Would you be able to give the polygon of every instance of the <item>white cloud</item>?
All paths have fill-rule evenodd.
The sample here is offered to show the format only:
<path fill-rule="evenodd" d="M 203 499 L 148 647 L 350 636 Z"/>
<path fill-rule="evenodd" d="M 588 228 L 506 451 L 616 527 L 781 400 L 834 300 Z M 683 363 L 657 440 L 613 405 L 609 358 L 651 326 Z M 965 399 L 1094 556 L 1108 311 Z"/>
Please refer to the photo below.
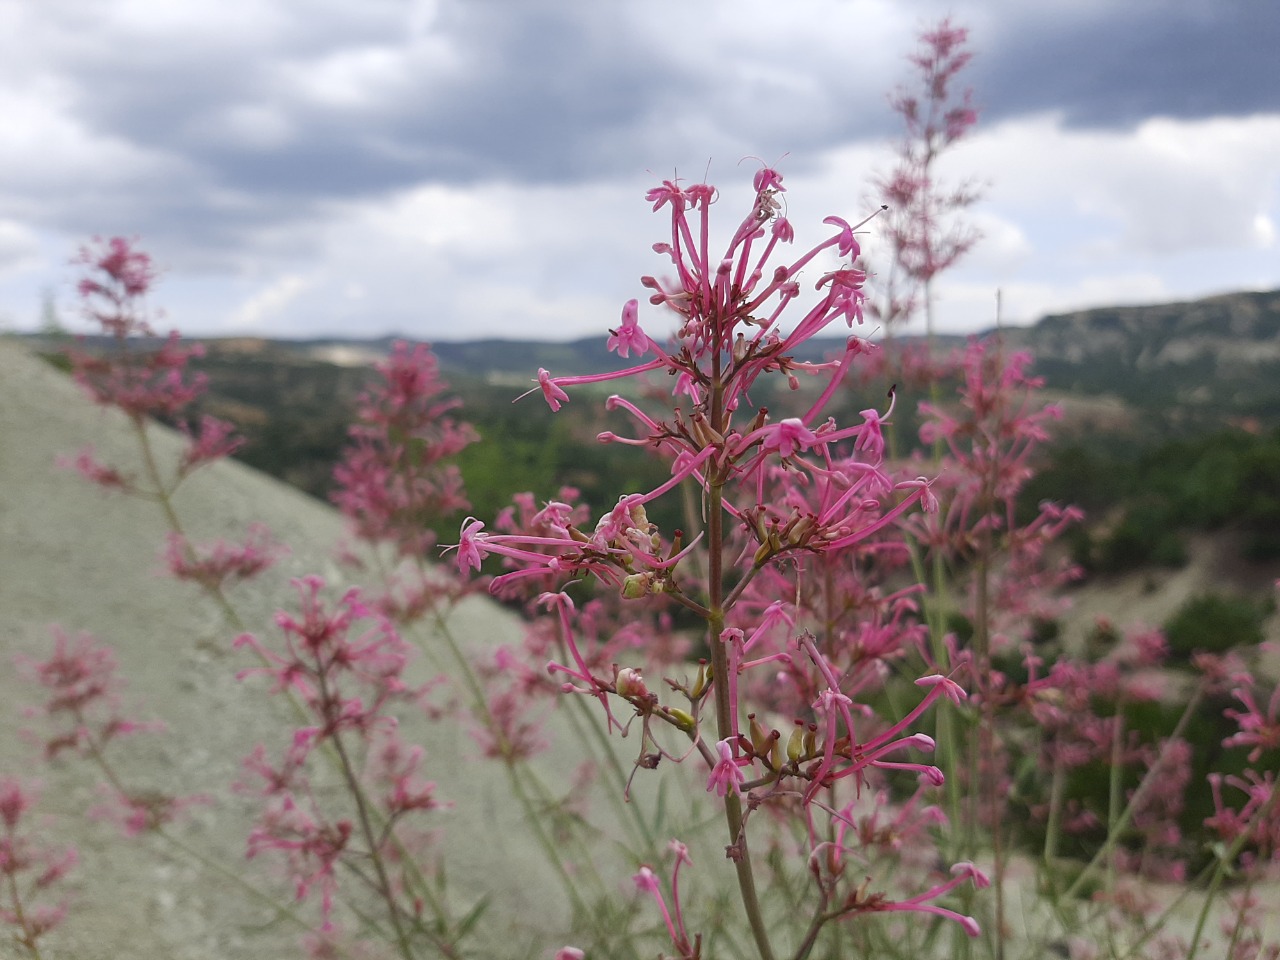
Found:
<path fill-rule="evenodd" d="M 9 278 L 36 270 L 44 265 L 38 237 L 22 223 L 12 220 L 0 219 L 0 278 Z"/>
<path fill-rule="evenodd" d="M 285 274 L 235 308 L 228 319 L 228 327 L 239 332 L 258 331 L 273 320 L 278 320 L 285 309 L 299 298 L 302 293 L 313 284 L 313 280 L 298 274 Z"/>
<path fill-rule="evenodd" d="M 1277 236 L 1276 222 L 1268 214 L 1260 213 L 1255 216 L 1253 226 L 1256 245 L 1262 249 L 1271 249 L 1276 246 Z"/>
<path fill-rule="evenodd" d="M 1052 116 L 1045 115 L 1002 124 L 979 134 L 956 155 L 963 166 L 991 182 L 990 201 L 997 211 L 1018 210 L 1023 217 L 1055 215 L 1074 222 L 1062 225 L 1087 232 L 1070 252 L 1094 261 L 1121 256 L 1155 256 L 1207 247 L 1252 245 L 1257 215 L 1267 210 L 1280 185 L 1275 159 L 1280 153 L 1280 115 L 1186 121 L 1154 118 L 1131 132 L 1067 130 Z"/>
<path fill-rule="evenodd" d="M 4 136 L 0 138 L 0 201 L 35 214 L 43 205 L 59 206 L 63 195 L 91 189 L 135 185 L 173 166 L 171 159 L 144 150 L 122 138 L 91 129 L 67 110 L 71 94 L 55 81 L 43 81 L 24 89 L 0 88 L 0 116 L 4 117 Z"/>
<path fill-rule="evenodd" d="M 287 145 L 296 134 L 296 128 L 291 118 L 283 111 L 272 105 L 259 103 L 236 103 L 228 106 L 213 116 L 196 124 L 208 141 L 223 147 L 229 145 L 247 150 L 269 152 Z"/>

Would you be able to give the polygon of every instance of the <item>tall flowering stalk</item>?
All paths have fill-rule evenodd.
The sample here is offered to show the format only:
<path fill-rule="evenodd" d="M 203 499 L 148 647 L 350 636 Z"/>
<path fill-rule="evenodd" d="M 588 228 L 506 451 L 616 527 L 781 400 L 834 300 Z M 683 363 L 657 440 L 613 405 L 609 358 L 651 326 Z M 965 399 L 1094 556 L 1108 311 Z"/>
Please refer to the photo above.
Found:
<path fill-rule="evenodd" d="M 170 531 L 164 558 L 168 571 L 174 578 L 195 583 L 215 600 L 231 624 L 243 629 L 224 592 L 232 583 L 256 576 L 276 561 L 284 551 L 271 538 L 265 525 L 256 524 L 241 544 L 195 544 L 189 539 L 173 500 L 178 487 L 197 470 L 234 453 L 242 443 L 229 423 L 205 414 L 193 423 L 187 418 L 190 406 L 207 390 L 207 377 L 189 370 L 190 362 L 204 354 L 201 345 L 184 346 L 176 329 L 160 339 L 149 318 L 145 300 L 157 276 L 151 257 L 126 238 L 115 237 L 83 247 L 76 261 L 84 270 L 77 285 L 85 318 L 97 324 L 108 345 L 97 350 L 77 349 L 68 350 L 74 376 L 97 404 L 119 410 L 127 417 L 138 444 L 142 475 L 99 461 L 91 447 L 82 450 L 67 463 L 96 485 L 156 502 L 163 512 Z M 153 419 L 179 423 L 187 444 L 175 463 L 165 465 L 156 456 L 149 431 Z"/>
<path fill-rule="evenodd" d="M 31 824 L 29 814 L 36 798 L 32 788 L 10 775 L 0 779 L 0 923 L 8 927 L 9 937 L 14 945 L 34 960 L 42 958 L 39 941 L 62 922 L 67 912 L 66 900 L 49 903 L 50 894 L 76 865 L 77 854 L 74 848 L 56 848 L 45 843 L 38 829 Z"/>
<path fill-rule="evenodd" d="M 264 801 L 262 814 L 247 843 L 250 858 L 269 851 L 285 857 L 300 901 L 318 891 L 322 922 L 318 933 L 326 939 L 334 934 L 333 905 L 343 871 L 352 879 L 352 886 L 374 892 L 386 918 L 385 935 L 406 959 L 419 955 L 415 946 L 421 940 L 448 955 L 453 935 L 415 858 L 425 852 L 426 836 L 413 822 L 439 806 L 434 784 L 421 776 L 423 750 L 401 740 L 395 706 L 420 707 L 428 688 L 408 686 L 403 675 L 411 651 L 388 620 L 368 608 L 353 589 L 331 608 L 322 598 L 323 582 L 317 576 L 294 582 L 300 596 L 301 613 L 278 613 L 277 624 L 286 639 L 280 649 L 246 633 L 235 644 L 255 651 L 266 666 L 241 671 L 239 677 L 261 674 L 273 679 L 272 692 L 292 692 L 305 708 L 305 725 L 295 730 L 281 760 L 273 762 L 261 744 L 244 763 Z M 331 752 L 334 768 L 344 788 L 338 800 L 324 789 L 313 758 Z"/>
<path fill-rule="evenodd" d="M 362 396 L 347 446 L 334 472 L 336 491 L 333 498 L 348 519 L 354 536 L 369 549 L 351 559 L 362 566 L 369 562 L 381 581 L 381 590 L 365 594 L 369 605 L 393 620 L 434 666 L 447 667 L 456 681 L 446 706 L 472 734 L 482 755 L 501 764 L 514 804 L 522 810 L 523 824 L 557 876 L 581 923 L 590 924 L 599 944 L 619 935 L 586 891 L 599 886 L 589 873 L 566 870 L 566 860 L 585 861 L 587 830 L 565 828 L 581 821 L 573 809 L 584 800 L 580 784 L 549 783 L 528 761 L 548 746 L 541 731 L 548 691 L 556 690 L 549 678 L 508 647 L 468 649 L 456 635 L 448 615 L 454 603 L 477 586 L 452 570 L 428 563 L 428 552 L 436 539 L 431 525 L 469 506 L 459 469 L 448 461 L 478 437 L 472 427 L 454 415 L 459 402 L 447 397 L 436 358 L 428 347 L 400 342 L 377 368 L 379 376 Z M 588 739 L 579 778 L 589 779 L 596 766 L 591 755 L 604 753 L 618 782 L 626 777 L 613 752 Z M 641 848 L 652 848 L 655 839 L 641 826 L 631 832 Z M 617 798 L 623 822 L 635 823 L 634 811 Z M 548 638 L 530 633 L 530 645 L 536 649 Z"/>
<path fill-rule="evenodd" d="M 1031 356 L 1023 352 L 1007 354 L 998 337 L 971 343 L 945 364 L 959 376 L 959 388 L 949 402 L 920 403 L 922 443 L 933 446 L 940 511 L 929 516 L 912 518 L 910 528 L 916 544 L 930 562 L 932 650 L 941 662 L 966 663 L 972 675 L 977 723 L 967 725 L 965 777 L 951 777 L 947 810 L 960 830 L 963 852 L 974 856 L 985 833 L 991 841 L 995 863 L 996 926 L 1003 927 L 1003 889 L 1010 757 L 1018 752 L 1002 735 L 1002 707 L 1018 703 L 1020 694 L 1006 687 L 1008 678 L 996 668 L 996 654 L 1016 652 L 1019 644 L 1030 640 L 1035 623 L 1056 616 L 1059 606 L 1050 598 L 1054 590 L 1079 574 L 1073 566 L 1046 560 L 1046 549 L 1068 525 L 1081 519 L 1079 511 L 1045 502 L 1032 522 L 1020 522 L 1018 497 L 1031 476 L 1035 452 L 1048 438 L 1047 425 L 1062 415 L 1056 406 L 1042 404 L 1038 395 L 1043 382 L 1029 374 Z M 946 615 L 961 613 L 972 627 L 972 635 L 960 646 L 946 630 Z M 943 723 L 939 736 L 950 743 L 959 730 Z"/>
<path fill-rule="evenodd" d="M 36 686 L 45 690 L 45 701 L 38 707 L 28 708 L 26 716 L 41 719 L 44 758 L 51 761 L 66 753 L 89 761 L 101 774 L 106 803 L 89 812 L 96 817 L 116 821 L 127 836 L 159 831 L 189 806 L 205 801 L 200 797 L 177 797 L 129 785 L 108 756 L 110 745 L 127 736 L 162 731 L 163 724 L 128 719 L 121 712 L 120 691 L 124 683 L 118 675 L 114 652 L 87 633 L 73 636 L 56 627 L 52 629 L 53 649 L 46 660 L 19 659 L 18 666 Z"/>
<path fill-rule="evenodd" d="M 397 341 L 389 358 L 375 366 L 380 380 L 360 397 L 356 422 L 349 430 L 350 441 L 334 471 L 336 490 L 332 498 L 352 524 L 358 537 L 371 544 L 389 543 L 398 558 L 422 558 L 436 542 L 431 523 L 469 507 L 458 468 L 448 461 L 478 438 L 473 428 L 451 415 L 460 402 L 443 396 L 448 387 L 438 374 L 438 362 L 428 346 Z"/>
<path fill-rule="evenodd" d="M 890 106 L 902 119 L 904 128 L 893 169 L 874 183 L 879 197 L 887 206 L 884 231 L 890 256 L 887 274 L 881 279 L 880 295 L 869 303 L 868 312 L 890 332 L 923 310 L 929 335 L 934 331 L 932 280 L 963 256 L 978 239 L 973 229 L 956 220 L 955 215 L 976 201 L 978 193 L 971 185 L 948 187 L 938 179 L 937 163 L 945 152 L 968 134 L 978 120 L 970 89 L 957 90 L 956 81 L 974 56 L 967 48 L 968 31 L 946 20 L 920 34 L 918 50 L 907 58 L 917 73 L 915 84 L 898 89 L 890 98 Z"/>
<path fill-rule="evenodd" d="M 616 394 L 606 404 L 627 414 L 636 427 L 632 436 L 607 431 L 600 440 L 643 446 L 670 463 L 670 478 L 652 491 L 625 494 L 594 526 L 551 504 L 537 528 L 490 532 L 479 519 L 465 522 L 456 551 L 460 569 L 479 569 L 486 557 L 499 556 L 506 569 L 491 583 L 496 592 L 530 580 L 544 587 L 542 605 L 558 627 L 566 656 L 547 665 L 565 692 L 597 700 L 609 728 L 622 729 L 638 718 L 643 730 L 637 770 L 694 757 L 706 769 L 706 791 L 720 797 L 745 915 L 762 959 L 775 957 L 773 936 L 762 909 L 747 827 L 762 806 L 800 819 L 814 849 L 829 842 L 819 820 L 841 821 L 839 792 L 859 792 L 868 777 L 903 769 L 938 784 L 938 768 L 912 760 L 912 752 L 932 749 L 930 738 L 906 730 L 938 697 L 963 698 L 963 690 L 943 675 L 924 676 L 919 704 L 895 723 L 864 722 L 865 708 L 852 698 L 867 681 L 861 672 L 833 665 L 828 638 L 813 633 L 827 622 L 791 601 L 809 569 L 839 556 L 851 564 L 912 510 L 935 505 L 925 477 L 894 480 L 884 471 L 882 426 L 890 411 L 865 410 L 859 423 L 842 427 L 822 411 L 868 343 L 854 334 L 835 358 L 818 363 L 795 360 L 795 349 L 836 322 L 861 323 L 865 275 L 858 267 L 857 225 L 829 216 L 830 235 L 796 257 L 785 255 L 795 233 L 782 208 L 782 175 L 768 167 L 755 174 L 753 201 L 721 252 L 713 252 L 709 212 L 718 194 L 713 186 L 666 181 L 647 195 L 655 211 L 668 211 L 671 231 L 654 249 L 670 262 L 666 278 L 642 277 L 651 304 L 672 311 L 679 329 L 667 346 L 642 329 L 638 301 L 628 301 L 607 345 L 635 365 L 610 373 L 571 377 L 539 370 L 536 388 L 556 411 L 574 386 L 667 373 L 675 406 L 659 412 Z M 666 677 L 663 691 L 645 679 L 646 664 L 618 663 L 603 671 L 580 641 L 576 606 L 560 584 L 590 575 L 628 600 L 665 596 L 704 621 L 707 659 L 694 677 Z M 824 923 L 862 913 L 908 910 L 947 914 L 931 898 L 949 893 L 955 884 L 939 884 L 926 895 L 895 901 L 830 874 L 820 875 L 811 928 L 794 955 L 806 957 Z M 698 529 L 663 532 L 649 518 L 647 505 L 687 483 L 701 492 Z M 787 738 L 764 721 L 777 702 L 767 697 L 753 710 L 752 678 L 766 674 L 805 691 Z M 801 376 L 820 378 L 818 394 L 797 404 L 794 416 L 776 417 L 752 403 L 752 391 L 771 378 L 798 392 Z M 666 748 L 656 731 L 671 727 L 693 744 L 686 752 Z M 682 957 L 694 952 L 696 940 L 682 924 L 672 936 Z M 766 604 L 750 589 L 769 578 L 776 595 Z M 802 286 L 817 290 L 813 305 L 801 307 Z"/>

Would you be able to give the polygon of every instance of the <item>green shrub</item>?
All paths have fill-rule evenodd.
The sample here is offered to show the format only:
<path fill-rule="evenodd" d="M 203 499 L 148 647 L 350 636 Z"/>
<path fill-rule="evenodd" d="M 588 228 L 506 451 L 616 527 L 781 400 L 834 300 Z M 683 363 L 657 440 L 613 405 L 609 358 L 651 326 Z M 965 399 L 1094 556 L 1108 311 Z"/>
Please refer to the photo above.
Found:
<path fill-rule="evenodd" d="M 1166 511 L 1157 505 L 1144 505 L 1128 510 L 1121 521 L 1097 548 L 1097 570 L 1108 573 L 1120 573 L 1148 566 L 1175 568 L 1183 566 L 1187 560 L 1186 549 Z"/>
<path fill-rule="evenodd" d="M 1187 663 L 1196 651 L 1220 653 L 1236 647 L 1255 646 L 1263 641 L 1262 622 L 1264 615 L 1258 605 L 1248 599 L 1231 597 L 1210 593 L 1187 600 L 1178 611 L 1163 627 L 1168 642 L 1171 662 Z"/>

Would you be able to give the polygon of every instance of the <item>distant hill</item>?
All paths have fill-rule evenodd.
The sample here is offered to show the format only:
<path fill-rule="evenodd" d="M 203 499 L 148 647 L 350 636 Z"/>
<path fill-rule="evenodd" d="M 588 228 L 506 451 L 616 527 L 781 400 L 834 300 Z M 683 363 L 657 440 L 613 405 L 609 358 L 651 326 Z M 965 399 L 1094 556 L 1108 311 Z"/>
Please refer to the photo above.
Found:
<path fill-rule="evenodd" d="M 1266 293 L 1238 293 L 1185 303 L 1093 309 L 1043 318 L 1033 326 L 1000 330 L 1008 347 L 1031 349 L 1052 398 L 1063 401 L 1068 417 L 1057 433 L 1064 438 L 1133 449 L 1187 435 L 1232 426 L 1255 432 L 1280 426 L 1280 290 Z M 344 441 L 357 398 L 373 376 L 371 365 L 388 354 L 397 337 L 370 339 L 273 340 L 243 337 L 204 340 L 208 355 L 199 364 L 211 381 L 205 410 L 233 421 L 251 440 L 241 457 L 247 462 L 321 496 L 327 492 L 332 461 Z M 433 343 L 444 375 L 464 402 L 467 417 L 504 433 L 548 430 L 546 405 L 531 401 L 513 407 L 510 400 L 530 387 L 539 366 L 558 374 L 587 374 L 619 369 L 633 363 L 607 351 L 605 332 L 568 343 L 501 339 Z M 821 360 L 842 348 L 844 339 L 835 337 L 810 341 L 796 355 L 801 360 Z M 599 428 L 581 408 L 568 413 L 576 422 L 558 429 L 593 436 Z M 67 344 L 67 338 L 29 337 L 36 349 L 52 354 Z M 965 337 L 938 337 L 934 348 L 944 351 L 964 343 Z M 911 434 L 910 411 L 915 405 L 909 398 L 898 414 L 904 429 Z M 82 342 L 90 348 L 104 341 L 89 337 Z M 854 412 L 862 398 L 849 397 Z M 900 347 L 919 340 L 900 338 Z"/>
<path fill-rule="evenodd" d="M 1280 291 L 1229 293 L 1194 301 L 1127 307 L 1104 307 L 1044 317 L 1031 326 L 1005 328 L 999 332 L 1011 347 L 1031 349 L 1044 373 L 1068 376 L 1054 387 L 1094 390 L 1122 386 L 1134 374 L 1216 370 L 1229 379 L 1239 373 L 1280 365 Z M 525 379 L 540 366 L 557 372 L 590 373 L 623 368 L 629 362 L 606 350 L 607 333 L 566 342 L 495 338 L 431 342 L 445 372 L 483 378 L 517 375 Z M 341 366 L 367 366 L 387 355 L 398 336 L 281 340 L 241 336 L 201 340 L 215 357 L 318 361 Z M 821 359 L 843 346 L 843 335 L 810 340 L 797 354 L 801 360 Z M 70 338 L 35 334 L 22 337 L 45 353 Z M 966 336 L 937 336 L 936 343 L 942 349 L 965 342 Z M 905 336 L 897 342 L 908 345 L 922 338 Z M 91 346 L 103 339 L 89 336 L 82 340 Z M 996 332 L 990 328 L 975 335 L 984 338 Z"/>
<path fill-rule="evenodd" d="M 1233 293 L 1195 301 L 1145 306 L 1099 308 L 1045 317 L 1030 327 L 1008 327 L 999 332 L 1010 348 L 1028 348 L 1036 358 L 1036 370 L 1054 392 L 1113 399 L 1132 409 L 1176 423 L 1280 419 L 1280 290 Z M 516 386 L 529 383 L 539 366 L 560 374 L 588 374 L 623 368 L 631 362 L 607 351 L 605 332 L 599 335 L 568 342 L 497 339 L 433 342 L 445 376 Z M 300 341 L 234 339 L 206 341 L 212 357 L 326 363 L 341 366 L 367 366 L 388 353 L 395 336 L 368 340 L 321 339 Z M 842 348 L 843 336 L 811 340 L 797 352 L 797 360 L 820 360 Z M 935 348 L 945 350 L 965 342 L 964 336 L 945 336 L 937 338 Z M 909 337 L 897 341 L 902 346 L 920 341 Z M 986 330 L 976 336 L 989 337 L 996 331 Z"/>
<path fill-rule="evenodd" d="M 1235 293 L 1188 302 L 1148 306 L 1102 308 L 1046 317 L 1031 327 L 1005 330 L 1006 343 L 1033 351 L 1037 369 L 1052 390 L 1076 394 L 1108 394 L 1139 410 L 1162 414 L 1179 422 L 1245 421 L 1274 422 L 1280 418 L 1280 291 Z"/>

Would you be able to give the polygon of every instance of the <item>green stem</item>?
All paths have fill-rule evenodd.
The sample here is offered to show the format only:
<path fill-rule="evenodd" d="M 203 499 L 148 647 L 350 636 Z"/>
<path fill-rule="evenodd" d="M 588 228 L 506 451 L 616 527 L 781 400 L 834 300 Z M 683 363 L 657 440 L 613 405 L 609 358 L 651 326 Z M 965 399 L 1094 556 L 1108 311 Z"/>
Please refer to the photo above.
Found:
<path fill-rule="evenodd" d="M 1122 805 L 1123 743 L 1124 733 L 1124 702 L 1122 698 L 1116 703 L 1115 724 L 1111 751 L 1108 799 L 1108 837 L 1114 836 L 1119 837 L 1121 832 L 1117 829 L 1117 821 Z M 1106 876 L 1105 887 L 1109 895 L 1114 892 L 1116 869 L 1115 845 L 1113 844 L 1106 862 Z"/>
<path fill-rule="evenodd" d="M 1203 700 L 1204 690 L 1201 686 L 1191 697 L 1159 756 L 1133 794 L 1124 810 L 1115 820 L 1102 846 L 1063 895 L 1064 900 L 1074 899 L 1101 864 L 1109 859 L 1121 833 L 1128 828 L 1134 814 L 1154 786 L 1157 774 L 1165 760 L 1169 744 L 1180 738 L 1195 711 Z"/>
<path fill-rule="evenodd" d="M 41 955 L 36 940 L 36 935 L 30 930 L 22 904 L 22 899 L 16 876 L 16 871 L 6 871 L 8 884 L 10 889 L 10 897 L 13 907 L 13 923 L 22 933 L 21 937 L 14 935 L 14 941 L 27 949 L 32 960 L 41 960 Z"/>
<path fill-rule="evenodd" d="M 361 831 L 364 837 L 369 857 L 376 872 L 378 890 L 385 903 L 398 948 L 404 960 L 413 960 L 414 954 L 406 932 L 401 921 L 400 912 L 375 832 L 365 796 L 341 737 L 335 731 L 330 740 L 339 758 L 341 773 L 355 802 Z M 327 704 L 330 694 L 325 684 L 324 670 L 318 666 L 317 673 L 321 697 Z"/>
<path fill-rule="evenodd" d="M 193 566 L 197 559 L 172 500 L 176 484 L 172 486 L 163 482 L 146 427 L 146 421 L 136 416 L 131 419 L 137 438 L 147 477 L 170 529 L 180 539 L 184 560 Z M 201 582 L 200 586 L 219 608 L 228 624 L 239 633 L 245 632 L 247 627 L 219 585 Z"/>
<path fill-rule="evenodd" d="M 534 834 L 539 849 L 559 879 L 575 911 L 580 918 L 594 922 L 595 914 L 588 906 L 564 863 L 564 852 L 546 832 L 541 811 L 529 793 L 530 787 L 538 793 L 544 806 L 553 806 L 557 801 L 537 776 L 525 765 L 519 763 L 504 750 L 500 750 L 502 767 L 527 823 Z M 497 739 L 500 735 L 482 686 L 445 617 L 439 610 L 432 608 L 432 624 L 457 668 L 472 703 L 472 709 Z M 584 865 L 591 869 L 599 886 L 604 887 L 596 869 L 594 859 L 579 839 L 580 857 Z M 606 741 L 604 753 L 616 762 L 616 757 Z M 596 726 L 588 716 L 588 728 L 598 733 Z M 637 812 L 633 811 L 633 818 L 643 824 Z M 597 930 L 602 937 L 609 931 Z M 651 850 L 654 845 L 650 838 L 648 845 Z"/>
<path fill-rule="evenodd" d="M 1205 901 L 1199 914 L 1191 941 L 1190 952 L 1185 960 L 1194 960 L 1199 950 L 1201 938 L 1211 908 L 1219 890 L 1234 862 L 1250 838 L 1253 825 L 1261 821 L 1268 816 L 1280 797 L 1280 787 L 1273 787 L 1271 794 L 1265 803 L 1256 810 L 1246 829 L 1242 829 L 1231 845 L 1221 856 L 1205 895 Z"/>
<path fill-rule="evenodd" d="M 161 824 L 151 826 L 149 832 L 203 866 L 230 880 L 243 891 L 272 908 L 278 915 L 286 918 L 302 929 L 311 930 L 312 925 L 273 897 L 246 881 L 241 874 L 185 843 Z M 90 735 L 87 743 L 88 757 L 122 801 L 131 802 L 132 796 L 105 755 L 100 744 Z M 84 719 L 77 712 L 76 719 L 78 725 L 85 727 Z"/>
<path fill-rule="evenodd" d="M 313 924 L 304 919 L 291 909 L 244 879 L 240 873 L 183 842 L 170 832 L 161 827 L 152 831 L 156 837 L 207 869 L 212 871 L 235 884 L 245 893 L 269 907 L 280 917 L 287 919 L 301 930 L 313 930 Z"/>
<path fill-rule="evenodd" d="M 173 494 L 178 484 L 167 484 L 162 477 L 148 433 L 146 419 L 132 416 L 132 423 L 147 479 L 152 489 L 147 499 L 154 499 L 160 507 L 169 529 L 181 539 L 184 560 L 193 564 L 197 558 L 173 501 Z M 219 583 L 199 582 L 200 589 L 220 608 L 226 622 L 237 632 L 247 632 L 247 625 L 224 592 Z M 416 862 L 406 856 L 404 860 L 407 870 L 414 878 L 421 893 L 438 920 L 447 926 L 447 912 L 444 906 L 430 890 Z M 286 698 L 296 722 L 305 723 L 309 715 L 292 690 L 286 690 Z M 363 789 L 357 782 L 352 787 L 353 796 L 359 808 L 368 816 L 377 817 L 377 811 L 370 811 Z M 124 797 L 127 793 L 99 752 L 97 758 L 111 785 Z M 343 759 L 327 744 L 324 753 L 335 769 L 343 769 Z M 258 660 L 265 665 L 270 665 L 262 653 L 257 653 Z M 399 847 L 399 841 L 392 839 Z"/>
<path fill-rule="evenodd" d="M 1051 869 L 1052 863 L 1056 856 L 1066 784 L 1064 765 L 1059 754 L 1055 759 L 1050 790 L 1050 800 L 1047 820 L 1045 841 L 1042 859 L 1046 872 Z"/>
<path fill-rule="evenodd" d="M 708 643 L 711 654 L 718 740 L 726 740 L 733 736 L 731 693 L 735 686 L 729 681 L 727 651 L 721 636 L 725 626 L 723 550 L 724 546 L 723 509 L 724 469 L 714 465 L 707 471 L 707 591 L 710 616 L 707 621 Z M 730 845 L 737 852 L 733 856 L 741 898 L 761 960 L 775 960 L 768 930 L 759 901 L 743 821 L 740 796 L 729 790 L 725 795 L 724 807 Z M 724 387 L 721 377 L 719 353 L 713 357 L 713 379 L 711 393 L 711 423 L 716 430 L 725 432 Z"/>

